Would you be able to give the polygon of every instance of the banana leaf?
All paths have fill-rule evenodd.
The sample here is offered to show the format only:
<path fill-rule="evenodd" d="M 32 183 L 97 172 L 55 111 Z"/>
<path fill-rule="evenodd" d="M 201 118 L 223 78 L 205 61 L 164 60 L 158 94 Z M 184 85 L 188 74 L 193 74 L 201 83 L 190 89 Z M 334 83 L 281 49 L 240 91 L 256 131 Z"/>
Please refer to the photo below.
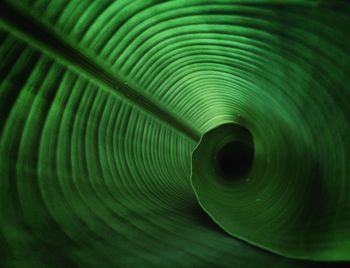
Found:
<path fill-rule="evenodd" d="M 350 4 L 345 1 L 325 1 L 181 0 L 169 1 L 147 0 L 7 0 L 0 3 L 0 267 L 314 267 L 348 266 L 350 259 L 350 30 Z"/>

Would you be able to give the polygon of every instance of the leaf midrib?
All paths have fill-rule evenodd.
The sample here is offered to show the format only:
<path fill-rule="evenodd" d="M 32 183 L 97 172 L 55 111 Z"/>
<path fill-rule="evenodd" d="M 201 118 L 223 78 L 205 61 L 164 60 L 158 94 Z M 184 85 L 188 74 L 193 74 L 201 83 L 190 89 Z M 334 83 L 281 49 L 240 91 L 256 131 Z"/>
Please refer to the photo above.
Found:
<path fill-rule="evenodd" d="M 177 117 L 163 106 L 141 91 L 136 89 L 138 87 L 135 82 L 129 80 L 125 83 L 122 75 L 111 72 L 103 63 L 97 61 L 82 48 L 65 38 L 56 31 L 39 21 L 26 9 L 6 2 L 1 2 L 0 7 L 0 14 L 1 22 L 0 26 L 13 34 L 18 38 L 25 41 L 38 48 L 50 57 L 58 61 L 66 67 L 84 75 L 89 79 L 94 81 L 95 83 L 103 85 L 102 89 L 105 89 L 108 93 L 117 95 L 142 111 L 154 117 L 187 137 L 193 141 L 198 142 L 200 138 L 200 133 L 186 122 Z"/>

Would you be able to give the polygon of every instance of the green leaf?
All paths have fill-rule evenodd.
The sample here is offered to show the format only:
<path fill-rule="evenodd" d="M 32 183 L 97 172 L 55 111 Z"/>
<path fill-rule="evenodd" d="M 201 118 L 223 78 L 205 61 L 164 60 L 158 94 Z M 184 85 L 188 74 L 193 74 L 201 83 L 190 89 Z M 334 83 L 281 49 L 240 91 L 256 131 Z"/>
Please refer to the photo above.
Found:
<path fill-rule="evenodd" d="M 318 1 L 215 1 L 181 0 L 172 1 L 82 0 L 7 0 L 0 3 L 0 266 L 9 267 L 317 267 L 329 264 L 286 258 L 292 257 L 310 260 L 337 261 L 350 259 L 350 202 L 348 197 L 349 151 L 349 63 L 350 55 L 348 30 L 350 9 L 347 3 L 324 4 Z M 224 133 L 249 145 L 246 157 L 248 168 L 231 182 L 219 175 L 201 171 L 221 167 L 207 161 L 216 155 L 217 136 Z M 230 131 L 224 130 L 225 126 L 235 126 Z M 241 169 L 235 165 L 234 172 Z"/>

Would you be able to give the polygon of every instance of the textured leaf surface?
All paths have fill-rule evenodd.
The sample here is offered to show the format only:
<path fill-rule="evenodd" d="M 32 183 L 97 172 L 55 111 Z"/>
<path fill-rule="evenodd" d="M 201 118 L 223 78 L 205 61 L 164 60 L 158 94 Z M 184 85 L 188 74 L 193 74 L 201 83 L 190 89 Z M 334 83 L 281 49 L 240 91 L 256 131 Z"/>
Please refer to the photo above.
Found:
<path fill-rule="evenodd" d="M 0 229 L 0 267 L 175 267 L 320 267 L 319 263 L 289 259 L 284 256 L 318 260 L 350 260 L 349 198 L 349 70 L 349 4 L 330 4 L 311 1 L 285 1 L 281 4 L 267 1 L 165 1 L 53 0 L 27 1 L 0 1 Z M 248 128 L 254 136 L 255 156 L 251 174 L 242 183 L 222 186 L 210 172 L 200 176 L 198 170 L 206 168 L 206 154 L 197 155 L 209 131 L 227 123 L 237 123 Z M 192 183 L 190 182 L 192 153 L 195 148 Z M 213 218 L 214 222 L 200 207 L 196 199 Z M 280 255 L 268 252 L 258 247 L 275 251 Z M 235 237 L 257 245 L 253 246 Z"/>

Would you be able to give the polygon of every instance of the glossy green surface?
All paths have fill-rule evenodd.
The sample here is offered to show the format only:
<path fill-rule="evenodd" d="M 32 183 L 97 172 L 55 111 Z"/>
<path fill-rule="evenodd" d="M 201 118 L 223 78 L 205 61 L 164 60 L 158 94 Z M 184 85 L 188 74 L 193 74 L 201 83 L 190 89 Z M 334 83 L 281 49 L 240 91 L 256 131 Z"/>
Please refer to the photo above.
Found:
<path fill-rule="evenodd" d="M 174 1 L 84 0 L 7 0 L 0 3 L 0 267 L 297 267 L 331 267 L 335 264 L 311 262 L 306 260 L 338 261 L 350 259 L 350 198 L 349 194 L 350 126 L 350 63 L 350 5 L 345 2 L 319 1 L 208 1 L 178 0 Z M 198 151 L 216 143 L 216 137 L 208 138 L 212 132 L 231 122 L 242 125 L 251 132 L 254 142 L 254 160 L 248 175 L 230 183 L 217 181 L 220 176 L 200 171 L 211 166 L 205 162 L 213 153 Z"/>

